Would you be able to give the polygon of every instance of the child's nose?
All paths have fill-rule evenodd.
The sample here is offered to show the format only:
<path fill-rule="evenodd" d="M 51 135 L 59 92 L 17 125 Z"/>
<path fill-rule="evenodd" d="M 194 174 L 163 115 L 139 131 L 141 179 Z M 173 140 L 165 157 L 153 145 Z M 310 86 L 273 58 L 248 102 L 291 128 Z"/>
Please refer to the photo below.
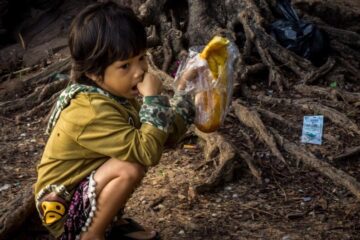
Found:
<path fill-rule="evenodd" d="M 138 66 L 135 71 L 134 77 L 137 78 L 139 78 L 143 76 L 146 71 L 146 69 L 142 66 Z"/>

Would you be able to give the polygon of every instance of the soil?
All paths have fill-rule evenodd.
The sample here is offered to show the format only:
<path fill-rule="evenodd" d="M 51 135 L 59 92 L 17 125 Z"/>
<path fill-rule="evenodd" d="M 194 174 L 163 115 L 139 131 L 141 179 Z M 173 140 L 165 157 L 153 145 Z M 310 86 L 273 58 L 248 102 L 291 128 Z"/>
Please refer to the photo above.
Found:
<path fill-rule="evenodd" d="M 175 149 L 166 149 L 158 166 L 150 168 L 142 183 L 130 199 L 125 209 L 126 215 L 145 225 L 153 228 L 160 232 L 162 239 L 278 239 L 286 240 L 301 239 L 360 239 L 360 205 L 357 198 L 347 190 L 336 185 L 330 180 L 312 169 L 308 168 L 285 154 L 284 156 L 290 164 L 286 166 L 272 155 L 268 149 L 257 137 L 254 133 L 248 132 L 256 146 L 252 156 L 261 169 L 264 181 L 260 185 L 250 173 L 245 165 L 241 163 L 235 181 L 225 182 L 212 193 L 196 194 L 193 187 L 209 175 L 214 167 L 212 161 L 204 166 L 203 143 L 190 130 L 185 138 Z M 36 166 L 40 159 L 47 138 L 44 133 L 46 122 L 45 111 L 29 117 L 19 118 L 22 112 L 16 111 L 0 116 L 0 216 L 10 207 L 8 203 L 26 186 L 36 181 Z M 48 55 L 30 71 L 8 81 L 0 81 L 0 101 L 8 100 L 10 101 L 30 93 L 18 79 L 38 73 L 68 56 L 68 50 L 63 49 L 54 55 Z M 11 239 L 53 239 L 40 224 L 35 212 L 16 233 Z M 228 140 L 240 148 L 246 148 L 239 133 L 239 129 L 243 127 L 231 112 L 227 117 L 220 131 L 226 135 Z M 349 133 L 334 129 L 333 125 L 326 123 L 323 131 L 329 131 L 342 143 L 343 147 L 360 145 L 360 140 Z M 360 180 L 359 156 L 331 163 Z M 332 147 L 331 143 L 324 141 L 323 147 L 305 146 L 312 152 L 321 157 L 334 156 L 340 150 Z M 305 113 L 296 109 L 277 109 L 288 121 L 300 124 Z M 298 142 L 301 133 L 288 131 L 284 128 L 282 133 L 288 138 Z M 360 9 L 360 4 L 356 1 L 335 1 L 354 8 Z M 266 85 L 259 79 L 254 88 L 266 91 Z M 269 127 L 277 124 L 268 123 Z M 356 120 L 360 120 L 357 115 Z"/>
<path fill-rule="evenodd" d="M 203 158 L 201 143 L 196 143 L 194 138 L 190 138 L 175 149 L 166 150 L 159 165 L 149 170 L 141 185 L 135 192 L 126 207 L 126 214 L 147 226 L 152 227 L 159 231 L 163 239 L 359 239 L 360 207 L 355 197 L 346 190 L 335 185 L 329 180 L 318 173 L 301 165 L 295 168 L 296 162 L 289 170 L 282 167 L 280 162 L 271 157 L 267 150 L 254 152 L 254 157 L 262 164 L 264 183 L 259 185 L 251 175 L 244 169 L 240 169 L 236 181 L 225 184 L 212 194 L 195 195 L 192 188 L 201 177 L 201 173 L 197 169 Z M 1 203 L 0 209 L 6 209 L 6 204 L 26 183 L 35 181 L 35 166 L 38 161 L 45 143 L 44 124 L 30 121 L 18 123 L 1 117 L 1 136 L 5 136 L 1 142 L 2 161 L 1 176 L 0 180 L 2 188 L 9 187 L 0 191 Z M 25 224 L 12 239 L 52 239 L 40 225 L 38 218 L 35 213 Z M 360 171 L 359 165 L 352 162 L 359 159 L 352 159 L 341 164 L 351 175 L 358 176 Z M 236 140 L 236 126 L 227 121 L 223 130 L 233 132 L 231 139 L 236 144 L 242 144 Z M 191 145 L 194 149 L 184 148 L 184 144 Z"/>

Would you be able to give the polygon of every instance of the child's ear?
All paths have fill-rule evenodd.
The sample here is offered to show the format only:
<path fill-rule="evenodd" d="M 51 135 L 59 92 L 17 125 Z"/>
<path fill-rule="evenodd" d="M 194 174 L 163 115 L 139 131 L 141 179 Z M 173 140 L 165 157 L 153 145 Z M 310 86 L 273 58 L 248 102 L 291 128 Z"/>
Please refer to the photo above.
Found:
<path fill-rule="evenodd" d="M 85 73 L 85 76 L 95 82 L 97 82 L 101 81 L 101 77 L 95 74 L 87 73 Z"/>

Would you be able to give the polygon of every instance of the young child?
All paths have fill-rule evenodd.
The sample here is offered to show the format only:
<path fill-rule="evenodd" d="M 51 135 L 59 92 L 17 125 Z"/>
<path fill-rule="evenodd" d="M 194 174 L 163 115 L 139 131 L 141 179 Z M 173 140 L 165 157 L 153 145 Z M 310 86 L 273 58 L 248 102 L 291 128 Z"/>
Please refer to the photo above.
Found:
<path fill-rule="evenodd" d="M 155 231 L 144 231 L 122 236 L 111 230 L 112 223 L 119 211 L 123 209 L 129 197 L 144 176 L 147 168 L 158 163 L 165 145 L 175 143 L 184 133 L 193 120 L 194 110 L 190 96 L 177 94 L 169 101 L 168 97 L 160 95 L 161 81 L 155 76 L 147 72 L 146 47 L 146 34 L 143 26 L 131 10 L 110 2 L 90 5 L 76 16 L 70 28 L 69 45 L 73 62 L 71 76 L 73 83 L 62 92 L 50 118 L 47 131 L 50 135 L 40 163 L 37 168 L 38 178 L 35 188 L 36 206 L 43 223 L 56 238 L 63 239 L 130 239 L 155 239 Z M 135 99 L 138 94 L 143 95 L 143 106 L 139 105 Z M 134 222 L 126 220 L 127 225 Z"/>

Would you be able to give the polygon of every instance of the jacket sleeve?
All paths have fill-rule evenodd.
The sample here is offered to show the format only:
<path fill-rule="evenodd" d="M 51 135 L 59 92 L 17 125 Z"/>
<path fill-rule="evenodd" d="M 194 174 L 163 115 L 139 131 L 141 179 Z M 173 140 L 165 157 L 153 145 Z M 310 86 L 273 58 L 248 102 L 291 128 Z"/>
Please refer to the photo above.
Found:
<path fill-rule="evenodd" d="M 174 120 L 172 124 L 171 131 L 169 131 L 169 135 L 165 145 L 168 146 L 172 146 L 177 143 L 186 132 L 189 126 L 193 123 L 195 115 L 195 108 L 190 94 L 183 94 L 178 91 L 170 101 L 171 108 L 175 113 Z"/>

